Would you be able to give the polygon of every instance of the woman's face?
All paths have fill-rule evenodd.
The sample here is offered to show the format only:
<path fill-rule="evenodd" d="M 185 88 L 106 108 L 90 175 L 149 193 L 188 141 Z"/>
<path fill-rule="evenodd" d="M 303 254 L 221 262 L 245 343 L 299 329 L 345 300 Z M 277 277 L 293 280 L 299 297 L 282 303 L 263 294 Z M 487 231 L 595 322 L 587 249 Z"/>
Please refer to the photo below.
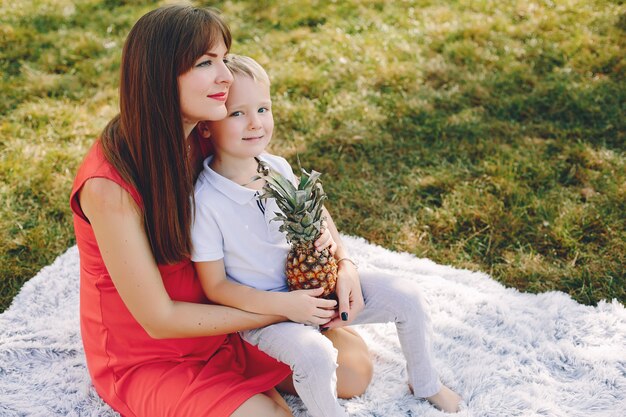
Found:
<path fill-rule="evenodd" d="M 221 120 L 227 115 L 225 104 L 230 86 L 233 79 L 232 75 L 225 65 L 224 60 L 227 50 L 223 42 L 221 41 L 199 58 L 191 69 L 178 77 L 178 82 L 180 98 L 180 103 L 184 126 L 194 127 L 197 122 L 204 120 Z"/>

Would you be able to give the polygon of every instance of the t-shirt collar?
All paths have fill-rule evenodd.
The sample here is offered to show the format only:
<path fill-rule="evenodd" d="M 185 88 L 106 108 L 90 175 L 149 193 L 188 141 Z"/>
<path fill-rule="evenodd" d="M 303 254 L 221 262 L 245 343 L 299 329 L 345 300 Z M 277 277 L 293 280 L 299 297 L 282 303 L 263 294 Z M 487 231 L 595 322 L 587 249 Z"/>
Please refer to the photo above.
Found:
<path fill-rule="evenodd" d="M 258 196 L 257 191 L 244 187 L 221 175 L 215 171 L 209 166 L 213 157 L 214 156 L 208 156 L 203 163 L 203 170 L 202 174 L 208 182 L 214 186 L 219 191 L 227 197 L 241 205 L 247 204 Z"/>

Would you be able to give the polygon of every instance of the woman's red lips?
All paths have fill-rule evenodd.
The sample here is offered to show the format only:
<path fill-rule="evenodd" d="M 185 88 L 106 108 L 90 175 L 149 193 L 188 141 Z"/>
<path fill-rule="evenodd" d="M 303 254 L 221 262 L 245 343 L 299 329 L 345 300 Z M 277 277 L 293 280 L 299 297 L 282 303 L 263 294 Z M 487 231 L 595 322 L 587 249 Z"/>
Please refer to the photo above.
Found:
<path fill-rule="evenodd" d="M 227 94 L 223 92 L 207 96 L 213 99 L 221 101 L 225 101 L 227 98 Z"/>

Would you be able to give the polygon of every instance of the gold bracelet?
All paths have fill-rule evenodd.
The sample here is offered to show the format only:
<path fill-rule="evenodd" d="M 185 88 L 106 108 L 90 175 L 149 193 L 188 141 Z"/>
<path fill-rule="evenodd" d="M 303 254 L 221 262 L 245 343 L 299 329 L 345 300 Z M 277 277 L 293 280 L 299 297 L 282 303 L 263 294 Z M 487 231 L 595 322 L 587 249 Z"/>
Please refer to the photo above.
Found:
<path fill-rule="evenodd" d="M 350 258 L 346 257 L 342 257 L 344 258 L 341 258 L 336 261 L 337 265 L 339 265 L 339 263 L 343 261 L 347 261 L 353 264 L 356 269 L 358 270 L 358 266 L 355 261 L 354 261 Z"/>

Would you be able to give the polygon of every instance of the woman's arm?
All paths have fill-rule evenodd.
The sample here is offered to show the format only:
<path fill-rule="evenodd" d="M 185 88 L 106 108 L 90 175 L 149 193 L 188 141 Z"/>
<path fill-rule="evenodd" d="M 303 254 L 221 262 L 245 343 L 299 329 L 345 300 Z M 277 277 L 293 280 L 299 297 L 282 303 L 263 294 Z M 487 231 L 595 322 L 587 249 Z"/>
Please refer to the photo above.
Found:
<path fill-rule="evenodd" d="M 116 288 L 125 304 L 133 316 L 152 338 L 164 338 L 191 337 L 225 334 L 247 329 L 257 328 L 285 320 L 282 316 L 263 315 L 246 312 L 230 307 L 182 302 L 171 300 L 165 288 L 145 231 L 140 211 L 133 199 L 123 188 L 114 182 L 103 178 L 95 178 L 87 181 L 81 190 L 79 198 L 82 209 L 92 226 L 104 262 Z"/>
<path fill-rule="evenodd" d="M 360 284 L 360 279 L 355 265 L 349 261 L 345 260 L 338 263 L 338 275 L 336 287 L 336 292 L 339 304 L 339 315 L 324 326 L 328 328 L 334 328 L 344 326 L 350 324 L 364 308 L 364 302 Z M 328 210 L 324 207 L 323 212 L 326 217 L 327 227 L 331 234 L 336 244 L 335 258 L 338 260 L 348 258 L 348 253 L 342 242 L 335 224 Z"/>

